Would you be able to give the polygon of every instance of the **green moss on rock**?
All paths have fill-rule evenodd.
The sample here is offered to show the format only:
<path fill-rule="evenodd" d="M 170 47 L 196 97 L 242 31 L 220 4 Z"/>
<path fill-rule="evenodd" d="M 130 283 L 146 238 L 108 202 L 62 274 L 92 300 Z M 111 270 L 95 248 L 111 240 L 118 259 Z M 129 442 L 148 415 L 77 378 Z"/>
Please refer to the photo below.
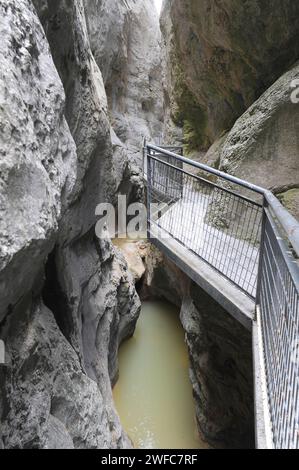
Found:
<path fill-rule="evenodd" d="M 173 95 L 174 101 L 172 109 L 172 118 L 175 124 L 183 128 L 183 140 L 186 153 L 201 149 L 207 149 L 211 142 L 209 142 L 206 136 L 207 116 L 201 106 L 197 103 L 195 98 L 185 82 L 184 75 L 180 66 L 180 61 L 173 50 L 172 56 L 173 72 L 173 82 L 174 86 L 173 91 Z"/>
<path fill-rule="evenodd" d="M 278 197 L 281 202 L 290 212 L 299 222 L 299 188 L 295 188 L 287 191 L 278 195 Z"/>

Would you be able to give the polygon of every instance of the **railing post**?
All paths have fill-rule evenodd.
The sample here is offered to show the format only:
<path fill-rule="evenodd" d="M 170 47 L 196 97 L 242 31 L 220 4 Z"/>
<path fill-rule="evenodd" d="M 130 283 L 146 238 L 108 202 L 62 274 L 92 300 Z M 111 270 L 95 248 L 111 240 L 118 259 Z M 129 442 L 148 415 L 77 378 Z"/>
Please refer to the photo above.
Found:
<path fill-rule="evenodd" d="M 263 211 L 262 215 L 261 234 L 260 249 L 259 258 L 258 271 L 257 278 L 256 297 L 255 301 L 256 305 L 256 309 L 260 304 L 261 296 L 261 285 L 262 277 L 263 261 L 265 242 L 266 217 L 266 212 L 265 210 L 268 205 L 265 196 L 263 199 Z"/>
<path fill-rule="evenodd" d="M 1 338 L 0 340 L 0 365 L 5 365 L 5 344 L 3 340 Z"/>
<path fill-rule="evenodd" d="M 146 179 L 147 174 L 146 163 L 147 147 L 147 143 L 146 138 L 144 138 L 143 147 L 143 158 L 142 165 L 143 177 L 145 181 Z"/>
<path fill-rule="evenodd" d="M 146 149 L 147 169 L 147 238 L 150 239 L 151 237 L 151 187 L 152 182 L 151 179 L 152 177 L 151 160 L 150 150 L 147 146 Z"/>

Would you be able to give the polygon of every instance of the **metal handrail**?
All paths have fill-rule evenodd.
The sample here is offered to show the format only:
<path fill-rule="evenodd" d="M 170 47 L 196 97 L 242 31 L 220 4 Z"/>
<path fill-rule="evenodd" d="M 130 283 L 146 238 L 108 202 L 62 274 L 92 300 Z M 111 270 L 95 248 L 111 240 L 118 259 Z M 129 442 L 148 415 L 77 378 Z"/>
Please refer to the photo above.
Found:
<path fill-rule="evenodd" d="M 200 181 L 210 186 L 216 188 L 220 188 L 217 184 L 202 177 L 197 175 L 195 175 L 183 169 L 177 167 L 167 162 L 163 162 L 163 165 L 190 176 L 196 180 Z M 257 206 L 262 207 L 263 207 L 263 205 L 245 196 L 238 194 L 235 192 L 227 188 L 221 188 L 223 191 L 236 196 Z M 154 161 L 161 162 L 161 160 L 155 156 L 151 155 L 151 159 Z"/>
<path fill-rule="evenodd" d="M 242 180 L 238 178 L 227 174 L 219 170 L 217 170 L 204 164 L 200 163 L 179 155 L 175 153 L 156 146 L 148 143 L 147 148 L 174 158 L 181 162 L 192 166 L 224 179 L 229 182 L 233 183 L 260 194 L 263 195 L 265 191 L 265 189 L 250 183 Z"/>
<path fill-rule="evenodd" d="M 284 230 L 290 241 L 298 257 L 299 255 L 299 223 L 287 210 L 273 194 L 271 191 L 233 176 L 204 164 L 200 163 L 179 155 L 166 149 L 151 144 L 147 144 L 147 148 L 174 158 L 183 163 L 187 164 L 221 178 L 229 182 L 233 183 L 257 193 L 263 196 L 271 208 L 274 214 Z"/>
<path fill-rule="evenodd" d="M 170 218 L 174 218 L 174 209 L 169 211 L 168 215 L 159 220 L 160 226 L 183 246 L 184 246 L 239 288 L 244 293 L 252 299 L 256 297 L 256 288 L 260 233 L 263 205 L 258 201 L 226 185 L 221 186 L 215 182 L 210 181 L 193 172 L 186 169 L 187 164 L 192 167 L 206 170 L 211 174 L 222 176 L 227 180 L 226 174 L 183 157 L 158 146 L 148 144 L 146 152 L 147 158 L 146 164 L 148 181 L 148 206 L 150 210 L 151 201 L 157 203 L 168 201 L 170 210 L 173 203 L 180 201 L 184 205 L 189 204 L 189 209 L 186 213 L 183 209 L 177 216 L 177 220 L 184 219 L 185 229 L 185 234 L 179 234 L 180 228 L 174 221 L 170 222 Z M 226 232 L 220 231 L 216 224 L 225 224 L 228 220 L 223 222 L 221 212 L 218 212 L 220 202 L 226 206 L 231 205 L 232 212 L 229 216 L 233 216 L 232 225 L 228 226 Z M 212 197 L 214 201 L 208 211 L 206 197 Z M 243 241 L 239 242 L 235 235 L 236 229 Z M 206 217 L 211 217 L 211 224 L 203 222 Z M 201 190 L 197 192 L 192 190 L 194 184 Z M 191 210 L 190 206 L 194 212 L 191 220 L 188 215 Z M 196 224 L 194 217 L 198 219 L 198 231 L 194 228 Z M 235 221 L 245 217 L 244 224 Z M 154 222 L 150 216 L 148 223 L 149 227 Z M 218 246 L 217 251 L 213 250 L 213 243 Z M 247 192 L 252 186 L 245 184 Z M 234 182 L 239 180 L 235 178 L 231 178 Z M 167 230 L 167 224 L 171 225 Z M 175 206 L 180 211 L 179 206 Z"/>

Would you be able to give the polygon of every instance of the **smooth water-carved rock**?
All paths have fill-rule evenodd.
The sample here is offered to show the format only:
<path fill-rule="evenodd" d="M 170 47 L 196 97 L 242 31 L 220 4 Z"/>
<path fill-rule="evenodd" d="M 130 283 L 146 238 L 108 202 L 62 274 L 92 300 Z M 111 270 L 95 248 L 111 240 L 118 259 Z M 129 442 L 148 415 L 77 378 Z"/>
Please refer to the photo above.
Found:
<path fill-rule="evenodd" d="M 88 235 L 63 249 L 58 249 L 54 261 L 54 284 L 50 281 L 45 287 L 45 292 L 47 303 L 56 314 L 58 322 L 62 330 L 78 354 L 88 375 L 97 382 L 100 388 L 105 388 L 105 396 L 111 397 L 111 390 L 110 381 L 114 384 L 118 373 L 117 355 L 119 346 L 122 341 L 133 334 L 140 311 L 140 301 L 136 293 L 134 281 L 122 256 L 103 240 L 96 240 Z M 49 292 L 55 295 L 49 296 Z"/>
<path fill-rule="evenodd" d="M 76 149 L 64 116 L 64 92 L 42 29 L 31 2 L 24 0 L 17 1 L 0 1 L 0 23 L 1 37 L 0 52 L 2 73 L 0 83 L 0 148 L 0 322 L 11 306 L 31 288 L 43 267 L 43 261 L 52 248 L 58 229 L 58 224 L 62 214 L 69 203 L 76 176 Z"/>
<path fill-rule="evenodd" d="M 144 138 L 156 140 L 162 136 L 163 126 L 163 90 L 162 85 L 163 69 L 160 44 L 161 40 L 161 34 L 156 11 L 151 0 L 129 0 L 123 3 L 116 0 L 106 0 L 99 2 L 95 0 L 90 0 L 84 3 L 91 46 L 96 61 L 102 72 L 107 93 L 112 126 L 117 136 L 128 148 L 130 160 L 134 159 L 140 162 L 140 151 Z"/>
<path fill-rule="evenodd" d="M 84 8 L 84 2 L 80 0 L 47 1 L 33 0 L 38 12 L 49 42 L 53 58 L 64 87 L 66 95 L 66 104 L 65 115 L 77 148 L 77 177 L 71 207 L 65 216 L 63 226 L 60 231 L 60 237 L 67 240 L 73 239 L 85 234 L 95 223 L 95 208 L 99 202 L 112 200 L 116 192 L 116 182 L 114 178 L 113 158 L 107 104 L 107 99 L 101 73 L 92 55 L 87 30 Z"/>
<path fill-rule="evenodd" d="M 105 398 L 95 382 L 85 375 L 77 355 L 59 329 L 53 315 L 43 304 L 40 299 L 33 299 L 29 297 L 16 307 L 5 330 L 8 359 L 8 367 L 5 376 L 1 375 L 0 413 L 1 417 L 1 425 L 0 434 L 5 448 L 82 448 L 116 448 L 130 445 L 123 434 L 118 420 L 112 407 L 105 405 Z"/>
<path fill-rule="evenodd" d="M 62 330 L 73 346 L 84 364 L 87 372 L 104 390 L 103 394 L 111 400 L 110 377 L 113 382 L 117 374 L 117 355 L 118 347 L 123 338 L 133 333 L 140 307 L 133 281 L 125 271 L 126 267 L 123 261 L 116 256 L 111 245 L 94 240 L 95 208 L 98 203 L 106 201 L 114 202 L 117 187 L 123 179 L 123 174 L 114 175 L 126 167 L 127 155 L 122 153 L 126 160 L 124 166 L 114 167 L 113 146 L 115 138 L 108 119 L 107 101 L 101 72 L 93 57 L 90 45 L 86 23 L 87 5 L 80 0 L 73 2 L 48 2 L 47 9 L 39 8 L 41 18 L 44 25 L 54 58 L 66 91 L 67 118 L 76 143 L 79 160 L 79 178 L 77 182 L 78 192 L 71 207 L 64 218 L 58 244 L 51 269 L 55 269 L 56 288 L 59 292 L 59 303 L 51 302 L 52 309 L 57 313 Z M 45 289 L 45 294 L 51 287 L 51 283 Z M 105 244 L 105 254 L 100 252 Z M 102 25 L 98 20 L 97 29 Z M 67 237 L 67 246 L 64 242 Z"/>
<path fill-rule="evenodd" d="M 164 127 L 163 118 L 163 68 L 161 48 L 161 34 L 157 14 L 151 0 L 129 0 L 123 3 L 116 0 L 106 0 L 99 2 L 94 0 L 84 2 L 88 31 L 92 53 L 102 73 L 107 95 L 113 146 L 113 162 L 116 174 L 122 168 L 122 182 L 119 178 L 118 193 L 127 195 L 128 203 L 144 199 L 144 186 L 142 170 L 142 156 L 141 149 L 145 139 L 158 142 L 162 136 Z"/>
<path fill-rule="evenodd" d="M 296 65 L 269 88 L 238 120 L 218 150 L 218 158 L 220 162 L 220 169 L 268 188 L 275 192 L 280 192 L 280 188 L 290 188 L 299 183 L 299 161 L 298 157 L 299 139 L 299 106 L 291 101 L 292 90 L 290 86 L 293 81 L 299 79 L 299 66 Z"/>

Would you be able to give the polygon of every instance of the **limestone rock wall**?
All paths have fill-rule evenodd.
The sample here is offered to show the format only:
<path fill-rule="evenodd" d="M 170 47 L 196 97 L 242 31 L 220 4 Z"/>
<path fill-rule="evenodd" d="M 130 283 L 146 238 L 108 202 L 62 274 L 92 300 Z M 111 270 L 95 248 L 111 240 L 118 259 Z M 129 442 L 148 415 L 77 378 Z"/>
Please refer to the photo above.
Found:
<path fill-rule="evenodd" d="M 198 426 L 201 432 L 209 442 L 217 447 L 237 448 L 246 449 L 255 447 L 254 432 L 254 408 L 253 385 L 252 344 L 251 334 L 246 330 L 202 290 L 196 284 L 191 284 L 190 295 L 184 298 L 181 310 L 181 320 L 186 333 L 186 341 L 188 346 L 190 359 L 190 375 L 196 406 L 196 414 Z"/>
<path fill-rule="evenodd" d="M 159 78 L 158 65 L 160 60 L 159 29 L 148 0 L 122 3 L 121 25 L 115 24 L 113 19 L 120 2 L 116 2 L 113 10 L 104 2 L 57 0 L 0 1 L 1 59 L 0 100 L 0 238 L 0 336 L 6 344 L 6 366 L 0 368 L 0 446 L 6 448 L 123 448 L 132 445 L 123 432 L 112 401 L 111 387 L 118 375 L 117 355 L 119 343 L 133 333 L 140 309 L 140 302 L 135 289 L 133 278 L 122 255 L 107 240 L 99 241 L 94 234 L 95 208 L 100 202 L 107 201 L 114 203 L 121 188 L 137 199 L 143 196 L 140 172 L 133 157 L 139 148 L 141 133 L 149 137 L 160 130 L 160 119 L 154 118 Z M 102 61 L 97 55 L 94 45 L 109 55 L 109 36 L 114 30 L 118 40 L 111 60 Z M 123 80 L 122 92 L 116 93 L 119 75 Z M 120 131 L 122 118 L 127 131 L 125 137 Z M 105 23 L 109 28 L 101 39 L 101 28 Z M 104 17 L 97 16 L 100 5 L 104 8 Z M 145 55 L 149 60 L 140 65 L 140 55 Z M 148 19 L 151 23 L 151 35 L 146 31 Z M 142 31 L 147 40 L 139 43 Z M 119 74 L 112 79 L 117 68 Z"/>
<path fill-rule="evenodd" d="M 5 330 L 5 335 L 8 352 L 9 367 L 0 371 L 0 390 L 1 434 L 5 449 L 38 449 L 43 448 L 56 449 L 89 448 L 87 449 L 105 448 L 130 447 L 130 443 L 122 433 L 121 428 L 116 419 L 113 407 L 101 392 L 96 383 L 85 374 L 76 353 L 59 329 L 52 313 L 40 299 L 26 298 L 17 305 Z"/>
<path fill-rule="evenodd" d="M 299 188 L 299 160 L 298 156 L 299 142 L 299 105 L 291 101 L 292 89 L 290 85 L 299 79 L 299 66 L 295 65 L 278 80 L 238 119 L 233 127 L 216 151 L 210 152 L 219 163 L 220 168 L 224 171 L 255 183 L 272 190 L 275 194 L 280 194 L 292 189 Z M 295 209 L 291 205 L 289 209 L 295 214 Z"/>
<path fill-rule="evenodd" d="M 206 148 L 225 131 L 230 129 L 239 116 L 299 58 L 299 5 L 289 0 L 285 1 L 273 0 L 265 2 L 261 0 L 252 0 L 244 2 L 239 0 L 226 0 L 222 2 L 206 0 L 165 0 L 162 18 L 162 27 L 166 44 L 168 61 L 171 67 L 169 87 L 171 91 L 172 105 L 172 114 L 175 120 L 184 125 L 185 140 L 190 149 Z"/>
<path fill-rule="evenodd" d="M 298 88 L 299 30 L 298 14 L 299 6 L 293 2 L 251 0 L 246 2 L 229 0 L 222 2 L 199 0 L 165 0 L 161 23 L 164 41 L 164 52 L 167 67 L 166 136 L 169 141 L 182 139 L 191 157 L 274 191 L 294 214 L 298 216 L 296 209 L 297 192 L 299 185 L 298 133 L 298 120 L 299 106 L 297 100 L 296 83 Z M 176 126 L 181 129 L 181 136 Z"/>
<path fill-rule="evenodd" d="M 144 275 L 142 268 L 133 276 L 123 255 L 107 240 L 98 241 L 94 235 L 95 209 L 100 202 L 109 201 L 116 205 L 117 194 L 126 194 L 132 202 L 142 199 L 144 191 L 141 175 L 141 147 L 144 138 L 158 142 L 161 137 L 171 143 L 184 137 L 188 149 L 197 151 L 196 156 L 234 174 L 274 189 L 284 203 L 295 211 L 298 197 L 298 106 L 290 101 L 290 82 L 298 78 L 298 4 L 291 1 L 217 1 L 165 0 L 162 24 L 165 47 L 162 57 L 161 38 L 156 13 L 151 0 L 0 0 L 0 51 L 1 65 L 0 88 L 0 338 L 6 342 L 6 366 L 0 365 L 0 448 L 128 448 L 131 444 L 122 429 L 113 405 L 111 387 L 118 375 L 117 355 L 119 344 L 133 333 L 141 309 L 134 282 Z M 252 374 L 250 337 L 227 314 L 190 283 L 177 269 L 150 248 L 141 295 L 163 296 L 182 306 L 182 318 L 191 360 L 191 378 L 197 405 L 197 424 L 208 440 L 238 447 L 252 445 Z M 207 149 L 213 144 L 206 156 L 198 153 Z"/>
<path fill-rule="evenodd" d="M 117 0 L 85 1 L 86 15 L 91 47 L 96 61 L 102 72 L 107 95 L 112 126 L 117 136 L 131 154 L 130 162 L 135 155 L 138 162 L 141 147 L 144 137 L 148 140 L 152 139 L 156 141 L 161 137 L 163 128 L 163 94 L 162 83 L 163 75 L 161 49 L 161 35 L 156 10 L 151 0 L 129 0 L 123 3 Z"/>
<path fill-rule="evenodd" d="M 1 56 L 1 78 L 0 82 L 1 118 L 0 228 L 0 321 L 4 318 L 10 306 L 14 305 L 33 285 L 35 279 L 40 273 L 43 261 L 52 248 L 57 234 L 59 221 L 69 205 L 76 178 L 76 149 L 64 115 L 65 100 L 63 87 L 53 63 L 48 45 L 44 37 L 44 33 L 33 7 L 29 2 L 2 1 L 0 18 L 1 38 L 0 52 Z"/>

